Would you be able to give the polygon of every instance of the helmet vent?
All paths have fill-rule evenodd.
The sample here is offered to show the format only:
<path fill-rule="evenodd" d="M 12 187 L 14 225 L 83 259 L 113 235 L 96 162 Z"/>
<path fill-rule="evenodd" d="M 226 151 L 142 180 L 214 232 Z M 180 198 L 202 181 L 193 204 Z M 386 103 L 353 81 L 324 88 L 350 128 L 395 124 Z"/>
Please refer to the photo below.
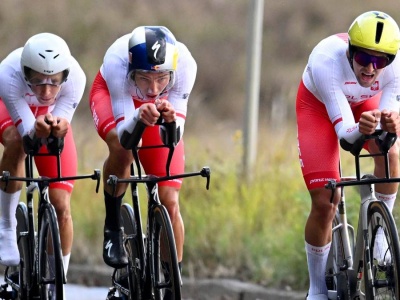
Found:
<path fill-rule="evenodd" d="M 381 22 L 377 22 L 376 30 L 375 43 L 378 44 L 379 44 L 382 36 L 383 28 L 384 24 Z"/>

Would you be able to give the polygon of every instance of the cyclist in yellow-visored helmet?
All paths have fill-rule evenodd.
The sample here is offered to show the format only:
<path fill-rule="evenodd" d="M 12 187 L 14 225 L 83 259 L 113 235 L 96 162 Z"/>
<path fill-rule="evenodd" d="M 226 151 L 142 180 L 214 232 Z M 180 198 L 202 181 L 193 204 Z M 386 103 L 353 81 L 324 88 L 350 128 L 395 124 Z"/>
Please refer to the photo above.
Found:
<path fill-rule="evenodd" d="M 396 56 L 400 45 L 400 32 L 396 21 L 386 13 L 378 11 L 369 11 L 358 16 L 351 25 L 347 33 L 338 33 L 325 38 L 315 46 L 310 55 L 299 85 L 296 102 L 299 159 L 304 180 L 311 198 L 311 210 L 305 226 L 305 244 L 310 283 L 307 299 L 311 300 L 328 299 L 328 293 L 325 281 L 325 268 L 331 244 L 332 225 L 340 195 L 336 193 L 332 203 L 330 202 L 331 192 L 323 187 L 331 179 L 340 180 L 339 165 L 339 140 L 342 147 L 347 149 L 363 134 L 373 134 L 378 125 L 385 131 L 400 134 L 399 102 L 400 98 L 400 59 Z M 385 186 L 375 185 L 375 196 L 386 203 L 391 211 L 393 208 L 398 188 L 398 183 L 392 183 Z M 390 149 L 389 156 L 391 176 L 399 177 L 399 148 L 397 144 Z M 379 177 L 384 177 L 383 159 L 375 158 L 374 174 Z M 370 141 L 365 144 L 364 148 L 371 153 L 378 153 L 378 148 L 374 141 Z"/>

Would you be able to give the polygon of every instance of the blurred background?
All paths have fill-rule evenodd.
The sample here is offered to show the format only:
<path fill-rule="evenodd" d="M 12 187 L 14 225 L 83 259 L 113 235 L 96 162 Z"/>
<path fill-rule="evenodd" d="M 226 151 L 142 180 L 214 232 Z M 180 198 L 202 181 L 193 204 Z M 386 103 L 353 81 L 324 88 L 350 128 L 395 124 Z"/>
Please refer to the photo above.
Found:
<path fill-rule="evenodd" d="M 48 1 L 2 0 L 0 4 L 0 60 L 16 48 L 23 46 L 29 37 L 39 32 L 51 32 L 59 35 L 67 41 L 73 55 L 88 75 L 86 91 L 72 122 L 78 151 L 80 173 L 90 173 L 95 168 L 100 169 L 107 154 L 106 147 L 95 131 L 88 104 L 88 92 L 108 47 L 119 37 L 130 32 L 139 25 L 164 25 L 172 31 L 178 40 L 187 45 L 198 64 L 197 80 L 190 98 L 184 138 L 186 150 L 187 171 L 197 170 L 206 164 L 212 168 L 211 187 L 209 191 L 205 191 L 205 182 L 199 178 L 185 179 L 181 195 L 181 207 L 186 229 L 184 275 L 194 278 L 207 277 L 231 277 L 254 282 L 267 286 L 282 287 L 288 289 L 305 289 L 308 283 L 303 237 L 303 229 L 309 208 L 308 194 L 303 183 L 297 159 L 296 134 L 294 107 L 297 86 L 311 50 L 323 38 L 339 32 L 346 32 L 352 21 L 360 14 L 369 10 L 381 10 L 390 14 L 395 20 L 400 21 L 400 1 L 349 1 L 291 0 L 265 1 L 264 7 L 261 76 L 257 158 L 253 171 L 254 176 L 252 182 L 246 182 L 241 174 L 243 125 L 246 103 L 246 77 L 249 36 L 248 32 L 250 0 L 208 0 L 196 1 L 68 0 Z M 75 235 L 74 247 L 71 259 L 72 264 L 102 265 L 101 250 L 104 210 L 102 192 L 95 194 L 93 182 L 77 182 L 72 201 Z M 350 201 L 348 211 L 356 223 L 357 201 Z M 353 161 L 349 158 L 349 173 Z"/>

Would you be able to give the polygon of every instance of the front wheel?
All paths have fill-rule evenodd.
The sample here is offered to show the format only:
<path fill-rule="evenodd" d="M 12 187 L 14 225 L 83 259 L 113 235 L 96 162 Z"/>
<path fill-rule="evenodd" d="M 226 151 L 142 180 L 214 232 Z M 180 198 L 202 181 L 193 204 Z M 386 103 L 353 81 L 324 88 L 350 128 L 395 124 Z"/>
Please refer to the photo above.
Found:
<path fill-rule="evenodd" d="M 142 231 L 137 229 L 137 224 L 135 221 L 134 213 L 132 207 L 128 204 L 123 204 L 121 208 L 121 220 L 124 231 L 124 241 L 128 257 L 128 264 L 126 267 L 116 270 L 115 277 L 115 284 L 121 297 L 127 297 L 128 300 L 138 300 L 143 299 L 142 294 L 143 288 L 142 279 L 144 266 L 145 266 L 143 254 L 141 254 L 140 247 L 143 247 L 143 240 Z"/>
<path fill-rule="evenodd" d="M 150 243 L 149 256 L 151 276 L 152 286 L 152 290 L 155 300 L 170 299 L 176 300 L 181 299 L 181 278 L 178 265 L 176 249 L 172 226 L 168 213 L 165 207 L 161 205 L 155 205 L 150 213 L 150 222 L 149 235 Z"/>
<path fill-rule="evenodd" d="M 40 211 L 39 244 L 39 281 L 41 297 L 42 300 L 50 300 L 54 299 L 61 300 L 64 298 L 64 272 L 58 224 L 54 207 L 49 203 L 41 204 Z"/>
<path fill-rule="evenodd" d="M 345 273 L 340 268 L 344 266 L 345 258 L 344 249 L 342 235 L 342 229 L 338 211 L 337 211 L 334 219 L 332 222 L 332 239 L 330 251 L 328 257 L 326 268 L 325 279 L 327 287 L 332 298 L 337 299 L 348 299 L 348 294 L 346 293 L 348 289 L 348 282 Z"/>
<path fill-rule="evenodd" d="M 367 300 L 378 299 L 400 299 L 400 255 L 398 235 L 395 223 L 391 213 L 383 202 L 375 201 L 370 204 L 367 215 L 368 233 L 368 248 L 365 252 L 365 268 L 364 272 L 365 286 L 365 295 Z"/>
<path fill-rule="evenodd" d="M 32 237 L 29 233 L 28 213 L 26 204 L 22 202 L 18 204 L 16 212 L 17 226 L 17 237 L 18 247 L 20 255 L 20 264 L 15 267 L 10 267 L 7 277 L 12 281 L 18 285 L 17 295 L 18 293 L 18 299 L 27 299 L 27 292 L 32 283 L 33 254 L 33 249 L 34 241 Z"/>

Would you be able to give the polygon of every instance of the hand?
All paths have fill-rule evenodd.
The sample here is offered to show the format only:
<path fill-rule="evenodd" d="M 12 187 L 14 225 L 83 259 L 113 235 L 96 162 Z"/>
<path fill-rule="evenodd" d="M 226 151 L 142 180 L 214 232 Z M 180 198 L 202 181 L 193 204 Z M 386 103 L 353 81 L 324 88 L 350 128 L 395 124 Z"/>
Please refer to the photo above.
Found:
<path fill-rule="evenodd" d="M 66 119 L 58 117 L 56 118 L 55 118 L 51 124 L 51 132 L 54 137 L 59 138 L 64 138 L 66 135 L 68 131 L 69 123 Z"/>
<path fill-rule="evenodd" d="M 53 120 L 52 114 L 48 113 L 45 115 L 41 115 L 37 117 L 35 123 L 34 127 L 35 131 L 35 136 L 38 138 L 46 138 L 50 135 L 51 131 L 51 124 Z"/>
<path fill-rule="evenodd" d="M 388 132 L 395 133 L 398 135 L 400 134 L 400 122 L 399 113 L 395 111 L 389 111 L 385 109 L 381 113 L 381 125 L 382 129 Z"/>
<path fill-rule="evenodd" d="M 147 126 L 154 126 L 160 116 L 160 112 L 156 108 L 155 104 L 151 103 L 145 103 L 139 107 L 139 119 Z"/>
<path fill-rule="evenodd" d="M 381 112 L 377 109 L 370 111 L 366 111 L 361 114 L 359 122 L 359 132 L 363 134 L 370 135 L 374 133 L 377 126 L 380 123 L 381 119 Z"/>
<path fill-rule="evenodd" d="M 45 115 L 41 115 L 37 117 L 35 124 L 35 134 L 37 138 L 48 138 L 52 133 L 54 137 L 61 138 L 65 137 L 68 131 L 68 127 L 69 123 L 66 119 L 53 116 L 51 113 L 46 113 Z"/>
<path fill-rule="evenodd" d="M 176 120 L 176 113 L 174 108 L 170 102 L 166 100 L 162 100 L 158 99 L 155 103 L 156 106 L 158 111 L 161 112 L 162 116 L 162 117 L 166 123 L 170 123 Z"/>

